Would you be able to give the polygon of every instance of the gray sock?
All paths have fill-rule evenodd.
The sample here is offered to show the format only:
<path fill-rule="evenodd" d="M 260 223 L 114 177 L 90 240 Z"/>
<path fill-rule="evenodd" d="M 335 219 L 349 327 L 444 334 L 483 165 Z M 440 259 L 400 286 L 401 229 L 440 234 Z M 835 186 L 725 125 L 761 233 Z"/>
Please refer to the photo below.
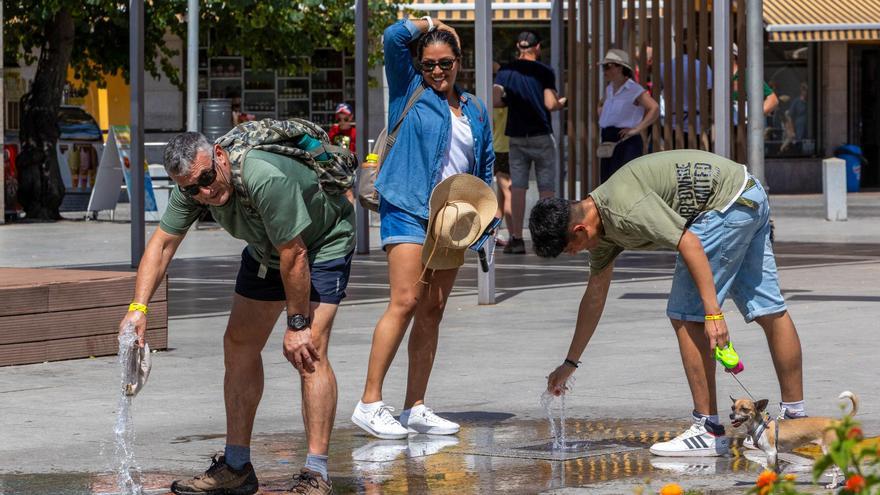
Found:
<path fill-rule="evenodd" d="M 307 454 L 306 462 L 304 467 L 321 475 L 325 481 L 329 481 L 328 468 L 328 455 Z"/>
<path fill-rule="evenodd" d="M 226 464 L 236 471 L 240 471 L 245 465 L 251 461 L 250 456 L 250 446 L 225 445 L 224 455 Z"/>

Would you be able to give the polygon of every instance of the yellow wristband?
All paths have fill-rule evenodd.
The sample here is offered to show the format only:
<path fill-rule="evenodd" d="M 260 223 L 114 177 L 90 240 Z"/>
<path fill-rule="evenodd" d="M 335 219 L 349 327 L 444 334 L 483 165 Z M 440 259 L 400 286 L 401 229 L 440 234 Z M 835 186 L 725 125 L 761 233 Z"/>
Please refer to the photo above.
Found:
<path fill-rule="evenodd" d="M 720 313 L 718 314 L 707 314 L 705 315 L 705 319 L 706 321 L 717 320 L 724 320 L 724 315 Z"/>
<path fill-rule="evenodd" d="M 141 311 L 145 316 L 147 313 L 147 306 L 143 304 L 139 303 L 132 302 L 129 306 L 129 311 Z"/>

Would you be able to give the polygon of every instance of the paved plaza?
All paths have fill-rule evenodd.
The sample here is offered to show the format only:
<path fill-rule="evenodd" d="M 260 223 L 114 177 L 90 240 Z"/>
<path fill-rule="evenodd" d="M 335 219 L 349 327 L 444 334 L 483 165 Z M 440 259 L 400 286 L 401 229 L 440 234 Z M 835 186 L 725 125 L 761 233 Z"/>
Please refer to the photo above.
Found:
<path fill-rule="evenodd" d="M 540 399 L 548 373 L 564 359 L 588 273 L 585 255 L 544 261 L 533 255 L 496 255 L 498 299 L 493 307 L 476 304 L 476 258 L 467 259 L 441 324 L 440 344 L 426 404 L 463 425 L 457 438 L 417 436 L 401 441 L 377 441 L 362 435 L 348 420 L 363 388 L 373 327 L 387 304 L 387 270 L 374 228 L 371 254 L 355 257 L 349 294 L 337 316 L 329 352 L 339 383 L 338 413 L 330 455 L 330 471 L 338 493 L 630 493 L 649 482 L 647 494 L 669 481 L 708 493 L 744 493 L 761 470 L 737 445 L 729 458 L 680 460 L 655 458 L 646 451 L 652 441 L 677 435 L 686 425 L 692 403 L 665 308 L 675 258 L 668 252 L 627 252 L 618 261 L 605 313 L 566 401 L 568 439 L 589 443 L 586 451 L 612 448 L 609 453 L 563 461 L 549 460 L 542 447 L 551 435 Z M 821 195 L 772 196 L 781 284 L 803 343 L 807 409 L 810 415 L 839 415 L 837 394 L 850 389 L 861 396 L 859 418 L 868 436 L 880 436 L 880 393 L 876 381 L 877 352 L 880 345 L 880 193 L 849 194 L 849 222 L 825 222 Z M 222 337 L 242 245 L 217 228 L 206 226 L 190 232 L 169 272 L 169 351 L 154 354 L 150 383 L 132 404 L 137 436 L 135 448 L 148 493 L 165 493 L 170 480 L 203 471 L 224 442 Z M 115 492 L 113 435 L 119 378 L 114 356 L 0 368 L 0 495 L 108 493 Z M 53 224 L 0 225 L 0 265 L 128 269 L 130 225 L 122 222 L 65 221 Z M 266 494 L 282 490 L 305 459 L 298 379 L 281 352 L 282 326 L 279 322 L 263 354 L 267 383 L 255 426 L 254 463 Z M 777 403 L 780 395 L 764 337 L 758 326 L 730 316 L 731 337 L 747 368 L 740 379 L 753 395 Z M 406 352 L 398 354 L 384 387 L 384 401 L 400 410 L 405 390 Z M 726 420 L 727 396 L 746 395 L 733 379 L 719 373 L 719 405 Z M 723 309 L 736 313 L 730 302 Z"/>

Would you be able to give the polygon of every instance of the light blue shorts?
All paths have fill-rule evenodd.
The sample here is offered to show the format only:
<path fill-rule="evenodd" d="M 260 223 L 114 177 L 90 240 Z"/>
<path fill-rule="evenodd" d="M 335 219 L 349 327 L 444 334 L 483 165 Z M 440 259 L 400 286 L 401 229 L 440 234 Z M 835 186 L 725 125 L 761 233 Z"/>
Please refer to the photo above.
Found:
<path fill-rule="evenodd" d="M 388 245 L 404 243 L 424 244 L 426 236 L 428 221 L 399 208 L 392 204 L 380 199 L 379 211 L 380 217 L 380 234 L 383 251 Z"/>
<path fill-rule="evenodd" d="M 714 278 L 719 305 L 723 304 L 729 293 L 747 322 L 762 316 L 780 313 L 787 309 L 780 290 L 775 259 L 770 240 L 769 203 L 766 193 L 760 183 L 755 180 L 756 185 L 743 193 L 742 197 L 752 201 L 758 206 L 754 208 L 735 203 L 724 213 L 713 211 L 702 213 L 688 230 L 699 237 L 708 258 Z M 677 258 L 673 281 L 667 308 L 667 314 L 670 319 L 704 322 L 705 311 L 698 291 L 687 267 L 679 254 Z"/>

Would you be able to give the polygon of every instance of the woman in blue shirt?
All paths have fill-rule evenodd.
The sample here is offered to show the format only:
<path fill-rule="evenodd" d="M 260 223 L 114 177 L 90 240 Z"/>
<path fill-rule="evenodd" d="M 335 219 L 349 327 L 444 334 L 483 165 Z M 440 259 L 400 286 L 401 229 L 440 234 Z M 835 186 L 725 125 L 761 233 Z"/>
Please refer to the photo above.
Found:
<path fill-rule="evenodd" d="M 389 305 L 375 328 L 364 393 L 352 416 L 352 421 L 370 434 L 385 439 L 406 438 L 410 431 L 431 434 L 455 434 L 460 425 L 439 417 L 423 404 L 437 346 L 439 326 L 448 297 L 457 275 L 457 269 L 426 271 L 422 263 L 422 248 L 426 235 L 431 191 L 441 179 L 457 173 L 470 173 L 491 184 L 494 159 L 490 117 L 484 104 L 455 85 L 461 62 L 460 41 L 454 29 L 429 16 L 415 20 L 404 19 L 388 27 L 384 34 L 385 71 L 389 86 L 389 128 L 397 123 L 414 91 L 423 91 L 405 117 L 394 145 L 383 162 L 375 185 L 381 196 L 380 209 L 382 245 L 387 254 L 391 295 Z M 382 400 L 382 387 L 386 374 L 409 325 L 413 321 L 408 350 L 409 364 L 407 390 L 400 421 L 396 420 Z M 414 64 L 409 47 L 415 41 L 417 57 Z"/>

